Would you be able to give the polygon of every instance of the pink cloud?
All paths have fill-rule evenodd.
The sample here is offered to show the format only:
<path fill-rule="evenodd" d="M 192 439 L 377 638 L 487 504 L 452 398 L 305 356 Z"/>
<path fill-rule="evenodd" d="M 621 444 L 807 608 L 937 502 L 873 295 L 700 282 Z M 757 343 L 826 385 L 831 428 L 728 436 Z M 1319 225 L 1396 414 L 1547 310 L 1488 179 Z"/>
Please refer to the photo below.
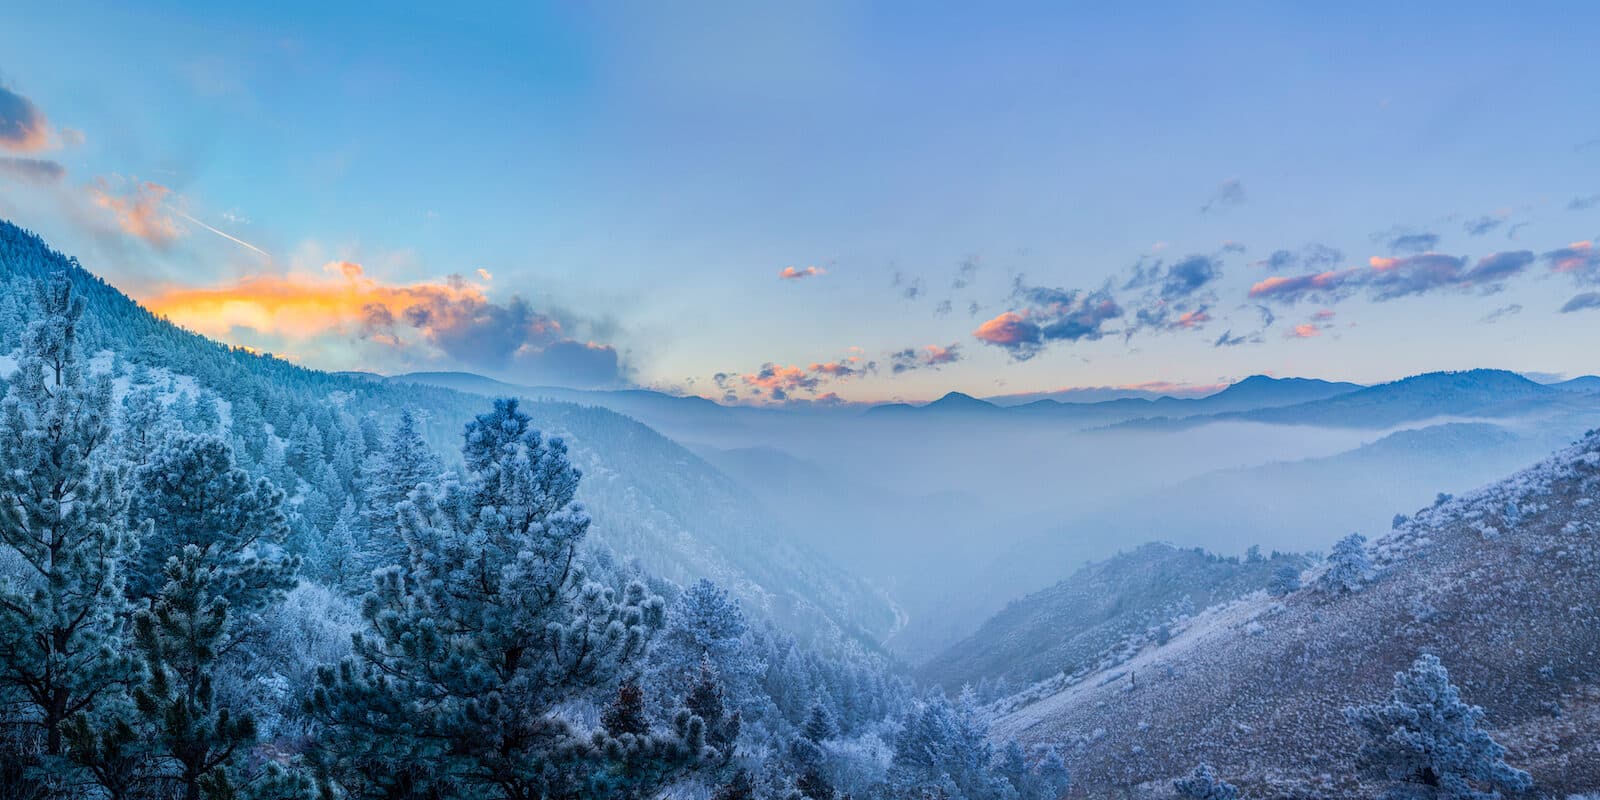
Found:
<path fill-rule="evenodd" d="M 782 280 L 796 280 L 826 274 L 826 270 L 822 268 L 814 266 L 809 266 L 797 269 L 795 266 L 787 266 L 778 273 L 778 277 Z"/>

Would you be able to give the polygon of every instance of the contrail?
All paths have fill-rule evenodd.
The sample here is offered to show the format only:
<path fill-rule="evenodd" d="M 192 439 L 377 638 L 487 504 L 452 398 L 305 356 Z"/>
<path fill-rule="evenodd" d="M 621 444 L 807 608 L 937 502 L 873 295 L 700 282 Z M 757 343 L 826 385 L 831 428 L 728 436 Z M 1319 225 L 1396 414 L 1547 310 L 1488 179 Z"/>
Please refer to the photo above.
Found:
<path fill-rule="evenodd" d="M 207 224 L 181 210 L 169 205 L 168 207 L 175 213 L 185 219 L 205 229 L 270 259 L 272 258 L 271 254 L 254 245 Z"/>

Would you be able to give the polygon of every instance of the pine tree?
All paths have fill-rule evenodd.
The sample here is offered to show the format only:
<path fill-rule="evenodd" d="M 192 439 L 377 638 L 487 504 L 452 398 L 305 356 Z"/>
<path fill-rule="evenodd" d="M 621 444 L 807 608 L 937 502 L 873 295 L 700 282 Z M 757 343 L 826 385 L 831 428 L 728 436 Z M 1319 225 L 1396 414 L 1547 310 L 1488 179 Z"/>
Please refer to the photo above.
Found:
<path fill-rule="evenodd" d="M 287 467 L 308 481 L 316 479 L 323 461 L 321 437 L 310 421 L 307 415 L 302 413 L 295 420 L 286 437 L 285 463 Z"/>
<path fill-rule="evenodd" d="M 1358 591 L 1370 577 L 1370 568 L 1365 549 L 1366 538 L 1358 533 L 1353 533 L 1336 543 L 1329 557 L 1327 570 L 1318 578 L 1318 587 L 1326 591 L 1337 593 Z"/>
<path fill-rule="evenodd" d="M 728 781 L 718 786 L 711 796 L 711 800 L 755 800 L 756 792 L 755 782 L 747 769 L 738 768 Z"/>
<path fill-rule="evenodd" d="M 418 487 L 436 483 L 442 471 L 438 458 L 423 439 L 414 414 L 408 409 L 402 411 L 400 419 L 387 444 L 367 470 L 370 478 L 364 513 L 368 538 L 365 549 L 367 570 L 408 563 L 409 554 L 402 537 L 400 507 Z"/>
<path fill-rule="evenodd" d="M 1179 797 L 1189 800 L 1238 800 L 1238 791 L 1236 787 L 1220 779 L 1213 768 L 1208 764 L 1201 763 L 1190 774 L 1174 782 L 1174 787 Z"/>
<path fill-rule="evenodd" d="M 908 713 L 893 741 L 894 750 L 888 777 L 889 788 L 898 796 L 948 795 L 981 798 L 999 797 L 1004 793 L 1000 778 L 991 771 L 994 755 L 987 725 L 976 710 L 963 704 L 953 704 L 941 693 L 934 692 Z"/>
<path fill-rule="evenodd" d="M 684 702 L 684 707 L 692 714 L 702 720 L 705 726 L 707 742 L 723 754 L 724 758 L 731 757 L 741 729 L 741 715 L 737 710 L 730 711 L 725 701 L 724 691 L 719 681 L 714 666 L 707 660 L 702 662 L 698 676 Z"/>
<path fill-rule="evenodd" d="M 183 436 L 169 443 L 138 473 L 129 513 L 146 526 L 131 592 L 144 605 L 134 616 L 135 643 L 144 664 L 143 681 L 134 689 L 134 703 L 151 746 L 176 765 L 171 777 L 185 800 L 198 800 L 203 795 L 224 796 L 242 781 L 241 758 L 256 736 L 252 716 L 219 701 L 215 691 L 216 678 L 227 655 L 260 612 L 294 585 L 299 562 L 281 551 L 287 531 L 280 492 L 263 478 L 255 481 L 233 464 L 231 448 L 216 436 Z M 161 577 L 152 573 L 158 563 Z"/>
<path fill-rule="evenodd" d="M 815 743 L 820 743 L 832 738 L 836 732 L 832 718 L 825 706 L 820 702 L 812 705 L 807 717 L 801 728 L 801 734 L 806 738 Z"/>
<path fill-rule="evenodd" d="M 705 749 L 703 722 L 684 711 L 675 722 L 672 737 L 610 735 L 603 729 L 585 734 L 554 712 L 559 705 L 609 682 L 642 653 L 663 615 L 661 602 L 636 581 L 620 593 L 589 579 L 577 553 L 590 519 L 573 500 L 581 474 L 569 462 L 563 441 L 543 438 L 514 400 L 502 400 L 468 426 L 463 451 L 467 477 L 437 493 L 419 493 L 401 505 L 401 520 L 412 554 L 408 566 L 377 571 L 376 588 L 362 604 L 369 628 L 355 639 L 355 655 L 335 668 L 323 668 L 308 707 L 323 723 L 343 781 L 357 795 L 404 792 L 422 795 L 454 785 L 467 795 L 526 800 L 583 793 L 631 792 L 661 778 L 668 764 L 697 760 Z M 427 763 L 426 774 L 396 767 Z"/>
<path fill-rule="evenodd" d="M 1059 800 L 1070 787 L 1070 777 L 1064 761 L 1054 747 L 1045 746 L 1038 749 L 1031 765 L 1020 743 L 1013 740 L 1004 745 L 996 760 L 994 771 L 1011 784 L 1013 792 L 1006 795 L 1021 800 Z"/>
<path fill-rule="evenodd" d="M 153 386 L 143 385 L 134 387 L 125 395 L 121 404 L 120 423 L 115 430 L 121 459 L 135 466 L 144 464 L 155 449 L 163 426 L 163 409 Z"/>
<path fill-rule="evenodd" d="M 610 736 L 619 737 L 624 734 L 641 735 L 648 732 L 649 724 L 645 715 L 643 691 L 632 680 L 621 684 L 613 701 L 602 711 L 601 718 L 602 725 Z"/>
<path fill-rule="evenodd" d="M 1282 564 L 1274 570 L 1268 584 L 1268 591 L 1275 596 L 1285 596 L 1299 589 L 1301 585 L 1301 570 L 1296 564 Z"/>
<path fill-rule="evenodd" d="M 731 696 L 742 700 L 755 697 L 765 666 L 757 652 L 746 641 L 747 623 L 737 600 L 724 589 L 709 580 L 701 579 L 685 590 L 667 610 L 665 627 L 652 643 L 648 684 L 658 705 L 667 708 L 674 698 L 681 698 L 689 691 L 703 661 L 709 662 L 721 684 Z"/>
<path fill-rule="evenodd" d="M 42 728 L 47 757 L 63 755 L 63 722 L 92 708 L 101 695 L 127 679 L 131 663 L 121 652 L 122 618 L 126 607 L 118 565 L 129 549 L 120 490 L 114 471 L 97 463 L 108 443 L 112 396 L 109 376 L 87 377 L 79 360 L 77 337 L 83 304 L 64 275 L 56 275 L 39 293 L 40 318 L 27 331 L 16 374 L 0 409 L 0 529 L 0 544 L 25 566 L 26 575 L 0 583 L 0 691 L 20 695 L 26 722 Z"/>
<path fill-rule="evenodd" d="M 1359 757 L 1362 764 L 1380 776 L 1395 783 L 1398 795 L 1446 800 L 1488 800 L 1499 796 L 1498 791 L 1523 792 L 1533 787 L 1530 775 L 1504 762 L 1505 749 L 1479 728 L 1484 716 L 1483 708 L 1466 704 L 1438 658 L 1427 653 L 1416 660 L 1409 670 L 1396 673 L 1390 697 L 1383 703 L 1346 709 L 1346 718 L 1368 735 Z"/>
<path fill-rule="evenodd" d="M 234 464 L 231 448 L 219 437 L 182 435 L 166 443 L 135 476 L 128 509 L 129 520 L 149 530 L 140 542 L 129 580 L 129 596 L 149 602 L 171 578 L 167 574 L 167 560 L 181 556 L 189 545 L 198 548 L 209 569 L 218 571 L 227 585 L 223 592 L 235 615 L 255 613 L 293 585 L 299 562 L 281 552 L 289 531 L 283 508 L 283 493 L 265 478 L 253 479 Z"/>

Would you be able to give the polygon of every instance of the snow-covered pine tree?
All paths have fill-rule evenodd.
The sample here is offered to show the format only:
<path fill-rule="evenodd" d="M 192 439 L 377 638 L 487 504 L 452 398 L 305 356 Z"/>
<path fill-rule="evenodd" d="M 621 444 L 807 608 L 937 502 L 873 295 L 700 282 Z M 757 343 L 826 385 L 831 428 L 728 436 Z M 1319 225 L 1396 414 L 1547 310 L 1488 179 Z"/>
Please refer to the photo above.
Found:
<path fill-rule="evenodd" d="M 745 712 L 754 711 L 747 705 L 759 695 L 759 685 L 765 666 L 757 652 L 745 642 L 747 623 L 737 600 L 721 587 L 702 578 L 687 588 L 667 610 L 665 626 L 652 642 L 647 683 L 653 701 L 661 708 L 670 708 L 675 700 L 687 695 L 698 675 L 701 662 L 709 662 L 729 697 Z"/>
<path fill-rule="evenodd" d="M 1530 775 L 1505 763 L 1505 749 L 1480 727 L 1485 710 L 1462 701 L 1458 688 L 1451 683 L 1448 672 L 1436 656 L 1424 653 L 1408 670 L 1396 673 L 1390 697 L 1383 703 L 1346 709 L 1346 718 L 1368 735 L 1358 758 L 1364 766 L 1395 785 L 1395 796 L 1452 800 L 1488 800 L 1499 797 L 1499 791 L 1522 792 L 1532 788 Z"/>
<path fill-rule="evenodd" d="M 216 435 L 182 435 L 167 443 L 137 472 L 128 513 L 144 531 L 128 589 L 140 608 L 134 616 L 135 644 L 143 663 L 143 673 L 133 692 L 139 729 L 163 763 L 172 765 L 166 776 L 185 800 L 199 800 L 202 794 L 224 796 L 251 779 L 243 772 L 243 756 L 255 737 L 255 722 L 245 710 L 218 699 L 215 688 L 224 660 L 259 619 L 259 614 L 295 584 L 299 561 L 281 550 L 289 531 L 282 508 L 283 494 L 264 478 L 253 480 L 233 463 L 231 448 Z"/>
<path fill-rule="evenodd" d="M 387 443 L 374 457 L 367 469 L 369 478 L 365 506 L 363 510 L 366 533 L 364 545 L 364 571 L 407 563 L 409 556 L 402 534 L 399 509 L 413 491 L 423 486 L 437 483 L 443 470 L 438 458 L 424 440 L 413 412 L 405 408 Z"/>
<path fill-rule="evenodd" d="M 740 711 L 730 709 L 725 699 L 725 693 L 714 668 L 709 661 L 702 661 L 698 677 L 683 702 L 684 708 L 704 722 L 707 742 L 723 754 L 725 759 L 733 754 L 742 725 Z"/>
<path fill-rule="evenodd" d="M 1365 549 L 1366 538 L 1358 533 L 1352 533 L 1335 544 L 1329 556 L 1327 570 L 1317 579 L 1317 586 L 1324 591 L 1337 593 L 1358 591 L 1369 579 L 1371 570 Z"/>
<path fill-rule="evenodd" d="M 1201 763 L 1188 775 L 1175 781 L 1173 786 L 1179 797 L 1189 800 L 1238 800 L 1238 791 L 1235 786 L 1222 780 L 1209 764 Z"/>
<path fill-rule="evenodd" d="M 1059 800 L 1070 787 L 1070 774 L 1059 752 L 1053 746 L 1043 746 L 1037 749 L 1031 763 L 1024 750 L 1018 742 L 1011 740 L 1002 747 L 995 764 L 995 772 L 1011 784 L 1013 791 L 1006 796 L 1024 800 Z"/>
<path fill-rule="evenodd" d="M 115 432 L 120 458 L 133 466 L 143 465 L 155 449 L 160 436 L 163 423 L 163 409 L 154 387 L 149 384 L 136 384 L 124 395 Z"/>
<path fill-rule="evenodd" d="M 1301 569 L 1297 564 L 1287 563 L 1276 568 L 1269 579 L 1267 588 L 1272 595 L 1281 597 L 1289 594 L 1301 588 Z"/>
<path fill-rule="evenodd" d="M 801 729 L 801 735 L 813 742 L 819 744 L 832 738 L 837 732 L 831 716 L 825 705 L 819 702 L 813 704 Z"/>
<path fill-rule="evenodd" d="M 888 789 L 897 797 L 947 796 L 975 798 L 996 798 L 1004 795 L 1004 780 L 992 772 L 994 752 L 988 737 L 988 725 L 975 709 L 963 704 L 951 703 L 942 693 L 932 692 L 908 713 L 893 741 L 893 755 L 888 774 Z"/>
<path fill-rule="evenodd" d="M 524 800 L 631 792 L 664 779 L 668 766 L 698 760 L 706 752 L 703 722 L 684 711 L 669 734 L 610 736 L 604 729 L 584 732 L 556 712 L 562 705 L 608 686 L 644 649 L 663 618 L 662 602 L 636 581 L 619 591 L 589 580 L 577 553 L 590 519 L 573 501 L 581 473 L 570 464 L 563 441 L 541 436 L 513 399 L 503 399 L 467 427 L 463 451 L 467 477 L 437 493 L 417 493 L 399 509 L 412 556 L 407 566 L 381 569 L 362 609 L 369 626 L 354 642 L 355 656 L 321 671 L 308 707 L 324 724 L 323 744 L 334 758 L 329 774 L 356 796 L 424 796 L 447 789 L 470 796 Z"/>
<path fill-rule="evenodd" d="M 167 563 L 191 546 L 198 549 L 207 570 L 217 573 L 215 593 L 226 600 L 236 621 L 263 608 L 293 586 L 299 563 L 281 550 L 289 531 L 283 508 L 284 494 L 265 478 L 254 479 L 235 465 L 230 445 L 216 436 L 179 435 L 158 449 L 149 462 L 135 473 L 127 517 L 147 532 L 141 539 L 128 579 L 129 596 L 148 605 L 168 582 Z"/>
<path fill-rule="evenodd" d="M 39 290 L 39 318 L 28 328 L 15 374 L 0 410 L 0 546 L 24 569 L 0 580 L 0 692 L 22 709 L 20 722 L 42 731 L 46 757 L 63 755 L 63 722 L 91 708 L 102 695 L 123 683 L 131 672 L 131 661 L 122 651 L 122 622 L 127 608 L 118 564 L 127 557 L 131 537 L 127 535 L 122 494 L 113 468 L 100 462 L 109 442 L 112 389 L 109 376 L 88 377 L 79 359 L 77 336 L 83 305 L 65 275 L 56 275 Z"/>

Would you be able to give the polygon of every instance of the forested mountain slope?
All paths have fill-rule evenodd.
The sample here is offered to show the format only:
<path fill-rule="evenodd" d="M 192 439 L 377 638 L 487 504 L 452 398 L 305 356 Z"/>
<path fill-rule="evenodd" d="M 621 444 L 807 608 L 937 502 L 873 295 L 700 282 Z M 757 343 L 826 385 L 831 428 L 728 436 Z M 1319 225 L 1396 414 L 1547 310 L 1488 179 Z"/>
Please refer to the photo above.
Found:
<path fill-rule="evenodd" d="M 1280 599 L 1261 593 L 1205 611 L 1186 623 L 1170 641 L 999 719 L 995 731 L 1029 740 L 1074 742 L 1067 750 L 1080 788 L 1092 796 L 1164 796 L 1172 778 L 1205 761 L 1254 797 L 1376 797 L 1385 789 L 1378 781 L 1356 777 L 1360 734 L 1345 718 L 1344 707 L 1378 701 L 1388 694 L 1392 676 L 1426 652 L 1440 657 L 1467 701 L 1487 708 L 1486 726 L 1509 751 L 1506 761 L 1531 772 L 1539 795 L 1562 797 L 1600 785 L 1600 755 L 1589 740 L 1600 721 L 1600 534 L 1600 433 L 1591 432 L 1580 443 L 1509 479 L 1418 512 L 1381 540 L 1340 562 L 1353 568 L 1308 578 L 1308 585 Z"/>
<path fill-rule="evenodd" d="M 332 530 L 358 474 L 402 409 L 415 409 L 423 436 L 435 452 L 455 459 L 465 423 L 485 408 L 483 397 L 414 383 L 380 382 L 358 374 L 330 374 L 217 343 L 154 316 L 118 290 L 20 227 L 0 220 L 0 355 L 16 348 L 30 314 L 34 282 L 64 270 L 87 304 L 81 339 L 86 352 L 109 350 L 130 363 L 191 380 L 200 401 L 219 401 L 242 463 L 285 487 L 295 499 L 299 537 L 316 539 Z M 579 496 L 597 519 L 591 538 L 640 563 L 649 573 L 681 583 L 708 576 L 730 587 L 753 610 L 801 633 L 841 633 L 873 642 L 891 629 L 895 620 L 891 606 L 875 591 L 817 555 L 793 544 L 761 503 L 700 458 L 642 424 L 608 410 L 559 402 L 525 403 L 524 408 L 539 428 L 568 438 L 574 462 L 586 472 Z"/>

